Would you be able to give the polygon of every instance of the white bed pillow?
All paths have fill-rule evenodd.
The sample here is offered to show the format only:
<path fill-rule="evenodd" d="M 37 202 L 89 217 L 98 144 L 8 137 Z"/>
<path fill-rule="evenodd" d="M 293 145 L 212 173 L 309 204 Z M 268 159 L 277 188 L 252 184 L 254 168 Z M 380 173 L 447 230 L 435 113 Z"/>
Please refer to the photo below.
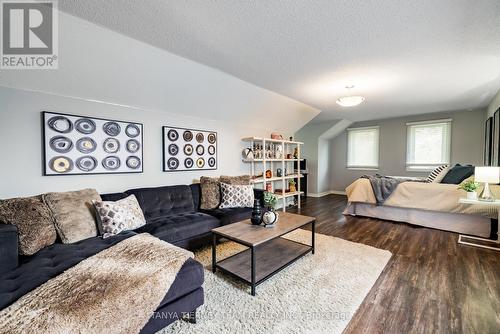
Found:
<path fill-rule="evenodd" d="M 441 181 L 449 171 L 450 167 L 449 165 L 443 165 L 436 167 L 429 175 L 426 180 L 427 183 L 440 183 Z"/>

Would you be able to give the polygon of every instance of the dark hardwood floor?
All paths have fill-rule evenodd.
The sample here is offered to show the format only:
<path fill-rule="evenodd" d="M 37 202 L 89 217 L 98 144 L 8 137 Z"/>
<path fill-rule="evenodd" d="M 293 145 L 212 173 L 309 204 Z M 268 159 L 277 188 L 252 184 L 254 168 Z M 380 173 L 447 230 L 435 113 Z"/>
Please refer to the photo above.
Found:
<path fill-rule="evenodd" d="M 319 198 L 308 198 L 303 200 L 302 210 L 290 209 L 289 211 L 317 217 L 317 232 L 388 250 L 394 254 L 385 269 L 349 324 L 344 333 L 500 333 L 500 252 L 481 249 L 457 244 L 458 234 L 399 223 L 367 218 L 343 216 L 342 212 L 346 205 L 346 196 L 330 195 Z"/>

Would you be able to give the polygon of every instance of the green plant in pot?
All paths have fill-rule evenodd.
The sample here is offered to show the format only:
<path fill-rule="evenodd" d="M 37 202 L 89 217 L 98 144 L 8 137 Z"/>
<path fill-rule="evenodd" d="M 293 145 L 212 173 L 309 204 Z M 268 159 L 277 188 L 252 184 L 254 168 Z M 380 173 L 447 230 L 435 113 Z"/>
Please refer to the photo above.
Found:
<path fill-rule="evenodd" d="M 279 216 L 275 209 L 278 200 L 275 194 L 274 194 L 270 192 L 264 192 L 264 204 L 268 211 L 264 213 L 263 218 L 262 216 L 262 221 L 266 227 L 273 227 L 278 220 Z"/>
<path fill-rule="evenodd" d="M 466 191 L 467 195 L 467 199 L 473 200 L 477 200 L 477 190 L 479 186 L 479 183 L 475 182 L 472 178 L 461 183 L 458 188 L 463 190 Z"/>

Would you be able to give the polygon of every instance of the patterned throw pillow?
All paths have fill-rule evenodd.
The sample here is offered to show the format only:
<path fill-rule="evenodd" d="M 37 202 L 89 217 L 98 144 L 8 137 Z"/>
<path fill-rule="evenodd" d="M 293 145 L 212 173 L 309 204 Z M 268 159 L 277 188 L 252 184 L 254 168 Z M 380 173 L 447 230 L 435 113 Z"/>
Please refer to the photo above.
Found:
<path fill-rule="evenodd" d="M 426 180 L 427 183 L 440 183 L 449 170 L 449 165 L 443 165 L 436 167 L 429 175 Z"/>
<path fill-rule="evenodd" d="M 253 185 L 232 185 L 224 183 L 221 183 L 222 201 L 219 207 L 222 208 L 250 207 L 253 207 L 254 197 Z"/>
<path fill-rule="evenodd" d="M 134 230 L 146 224 L 144 215 L 134 194 L 127 197 L 116 202 L 110 201 L 94 201 L 93 203 L 96 209 L 97 213 L 98 224 L 102 233 L 104 238 L 117 234 L 125 230 Z"/>

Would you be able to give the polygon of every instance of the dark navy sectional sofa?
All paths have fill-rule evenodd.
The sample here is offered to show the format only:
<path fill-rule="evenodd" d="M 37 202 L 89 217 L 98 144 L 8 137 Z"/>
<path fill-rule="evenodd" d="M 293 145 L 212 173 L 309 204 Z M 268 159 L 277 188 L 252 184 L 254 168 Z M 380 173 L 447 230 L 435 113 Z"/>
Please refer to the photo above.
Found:
<path fill-rule="evenodd" d="M 211 239 L 211 229 L 239 221 L 250 217 L 251 208 L 240 208 L 205 210 L 200 210 L 200 188 L 199 184 L 151 188 L 144 188 L 128 190 L 122 193 L 104 194 L 100 196 L 105 201 L 115 201 L 134 194 L 143 210 L 147 223 L 139 229 L 123 232 L 118 235 L 105 239 L 98 237 L 89 238 L 73 244 L 63 244 L 59 241 L 29 257 L 18 256 L 17 233 L 16 226 L 0 224 L 0 310 L 10 305 L 22 296 L 81 261 L 138 233 L 146 232 L 172 244 L 191 250 L 209 244 Z M 204 273 L 202 265 L 193 258 L 185 263 L 153 316 L 143 329 L 142 333 L 153 333 L 179 319 L 186 314 L 195 314 L 196 309 L 204 303 L 204 295 L 202 285 L 204 281 Z M 262 201 L 263 192 L 255 189 L 255 196 Z"/>

